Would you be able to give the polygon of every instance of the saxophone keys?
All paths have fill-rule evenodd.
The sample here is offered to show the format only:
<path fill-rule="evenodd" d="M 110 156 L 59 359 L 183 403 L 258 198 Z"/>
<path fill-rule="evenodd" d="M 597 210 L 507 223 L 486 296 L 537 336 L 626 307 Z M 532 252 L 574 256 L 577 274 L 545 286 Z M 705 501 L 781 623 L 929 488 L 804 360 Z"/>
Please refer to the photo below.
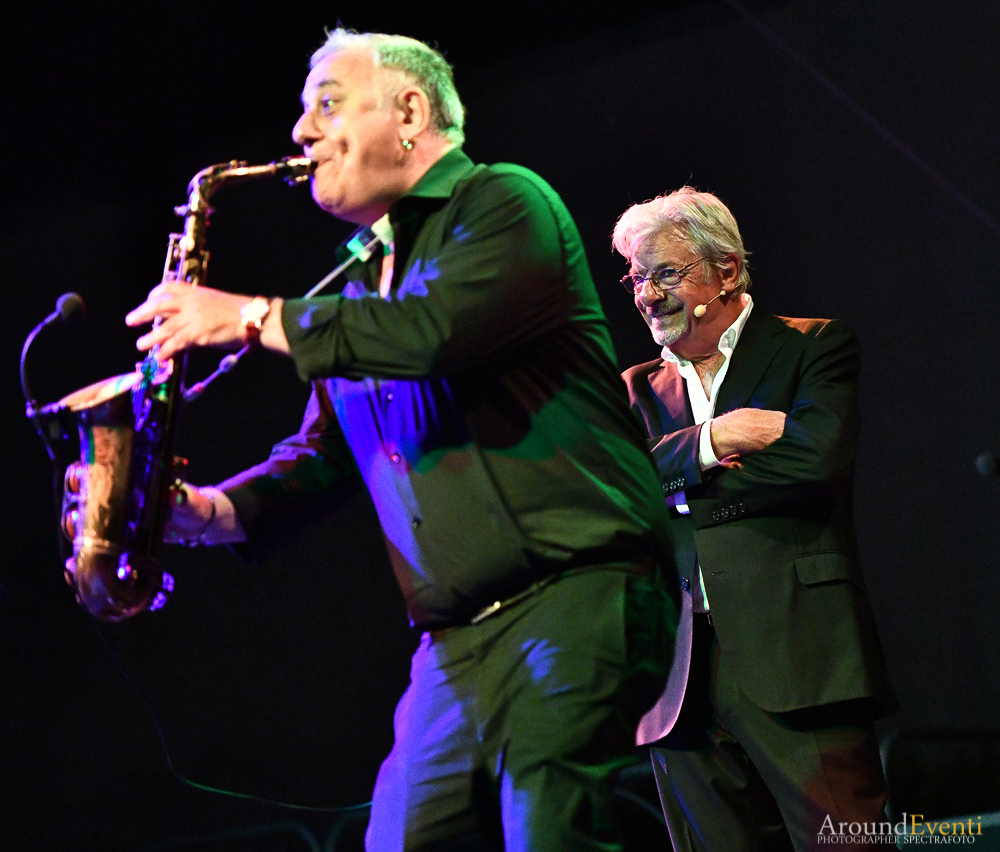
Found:
<path fill-rule="evenodd" d="M 67 538 L 71 541 L 75 540 L 80 521 L 80 512 L 78 507 L 74 506 L 64 512 L 63 517 L 62 531 Z"/>
<path fill-rule="evenodd" d="M 65 490 L 72 494 L 80 494 L 83 477 L 83 465 L 79 462 L 75 462 L 67 466 L 64 480 Z"/>
<path fill-rule="evenodd" d="M 162 573 L 161 588 L 154 597 L 149 606 L 149 611 L 155 611 L 163 607 L 167 602 L 174 589 L 174 579 L 172 575 L 167 572 Z"/>

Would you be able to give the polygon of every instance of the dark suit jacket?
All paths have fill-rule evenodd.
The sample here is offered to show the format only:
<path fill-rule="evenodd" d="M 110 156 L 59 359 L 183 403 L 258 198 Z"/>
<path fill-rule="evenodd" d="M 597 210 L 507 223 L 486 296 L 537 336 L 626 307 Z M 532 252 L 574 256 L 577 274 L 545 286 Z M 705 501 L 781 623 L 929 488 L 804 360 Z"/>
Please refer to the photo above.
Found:
<path fill-rule="evenodd" d="M 741 469 L 716 468 L 702 473 L 698 461 L 698 436 L 683 380 L 674 365 L 659 359 L 625 371 L 632 407 L 644 421 L 664 495 L 685 490 L 690 515 L 672 513 L 671 534 L 681 576 L 693 583 L 700 562 L 718 641 L 744 692 L 759 706 L 774 713 L 863 697 L 874 698 L 881 714 L 895 708 L 858 559 L 852 508 L 853 469 L 858 431 L 857 384 L 860 368 L 860 346 L 854 333 L 841 321 L 779 318 L 754 309 L 744 327 L 717 398 L 715 416 L 743 407 L 786 411 L 785 434 L 769 448 L 743 458 Z"/>

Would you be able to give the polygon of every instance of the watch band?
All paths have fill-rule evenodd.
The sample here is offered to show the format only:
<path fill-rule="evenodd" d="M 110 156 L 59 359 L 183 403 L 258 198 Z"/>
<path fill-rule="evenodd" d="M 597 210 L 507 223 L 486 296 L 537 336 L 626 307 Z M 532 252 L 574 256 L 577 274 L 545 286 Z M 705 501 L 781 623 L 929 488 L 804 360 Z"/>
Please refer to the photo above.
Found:
<path fill-rule="evenodd" d="M 260 345 L 261 328 L 269 313 L 271 308 L 270 300 L 261 296 L 257 296 L 241 308 L 240 312 L 242 324 L 242 341 L 245 346 L 256 347 Z"/>

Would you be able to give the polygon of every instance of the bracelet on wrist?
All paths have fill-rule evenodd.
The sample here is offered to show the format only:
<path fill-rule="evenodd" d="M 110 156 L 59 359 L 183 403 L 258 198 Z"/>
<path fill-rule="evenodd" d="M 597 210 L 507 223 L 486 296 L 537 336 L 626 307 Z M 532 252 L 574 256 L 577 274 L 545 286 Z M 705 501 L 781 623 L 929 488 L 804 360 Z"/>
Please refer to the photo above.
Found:
<path fill-rule="evenodd" d="M 207 543 L 205 538 L 210 528 L 216 517 L 217 511 L 217 507 L 214 494 L 210 493 L 206 495 L 202 493 L 200 489 L 196 489 L 201 496 L 206 496 L 210 504 L 210 513 L 208 518 L 196 534 L 192 537 L 178 537 L 178 542 L 183 545 L 190 547 L 203 545 Z"/>

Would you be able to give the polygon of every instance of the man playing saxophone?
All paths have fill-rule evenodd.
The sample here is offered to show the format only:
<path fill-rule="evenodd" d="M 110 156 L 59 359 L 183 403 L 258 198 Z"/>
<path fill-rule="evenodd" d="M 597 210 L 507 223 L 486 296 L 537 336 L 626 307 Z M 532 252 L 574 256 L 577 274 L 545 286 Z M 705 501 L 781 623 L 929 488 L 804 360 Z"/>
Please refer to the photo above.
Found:
<path fill-rule="evenodd" d="M 412 624 L 423 635 L 395 719 L 395 744 L 378 775 L 367 839 L 369 850 L 435 849 L 558 850 L 622 848 L 610 797 L 614 773 L 634 760 L 634 727 L 662 689 L 671 658 L 678 606 L 661 579 L 675 580 L 660 487 L 618 377 L 609 336 L 577 230 L 559 197 L 539 177 L 517 165 L 474 165 L 462 151 L 463 109 L 443 56 L 411 38 L 335 30 L 314 55 L 293 137 L 315 164 L 311 190 L 318 205 L 340 219 L 372 227 L 382 243 L 369 260 L 349 266 L 343 294 L 306 300 L 240 296 L 176 282 L 161 283 L 127 318 L 131 326 L 162 320 L 138 340 L 140 350 L 158 346 L 163 361 L 192 346 L 259 345 L 289 356 L 313 390 L 299 434 L 277 445 L 267 461 L 213 488 L 184 487 L 188 502 L 175 509 L 167 532 L 191 543 L 248 542 L 251 552 L 331 510 L 364 483 L 372 497 Z"/>

